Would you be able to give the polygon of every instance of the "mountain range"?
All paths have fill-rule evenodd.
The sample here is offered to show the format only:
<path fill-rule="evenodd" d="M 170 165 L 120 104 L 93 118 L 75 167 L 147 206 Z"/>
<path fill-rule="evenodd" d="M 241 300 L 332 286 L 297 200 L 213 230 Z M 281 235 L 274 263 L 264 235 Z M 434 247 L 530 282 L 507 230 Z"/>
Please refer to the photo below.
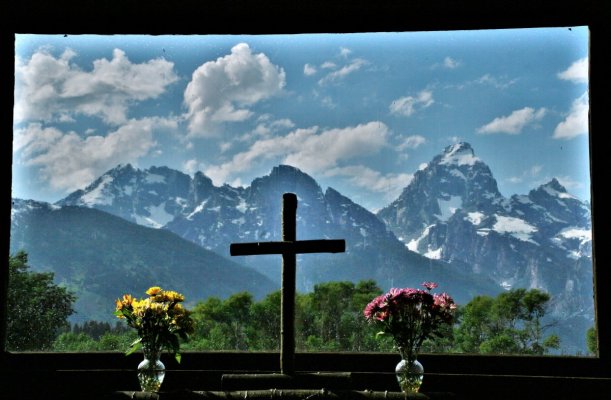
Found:
<path fill-rule="evenodd" d="M 590 206 L 573 196 L 555 179 L 533 190 L 527 195 L 502 196 L 489 167 L 477 157 L 469 144 L 463 142 L 450 145 L 414 174 L 414 178 L 397 199 L 375 215 L 332 188 L 323 189 L 312 177 L 296 168 L 286 165 L 275 166 L 268 175 L 256 179 L 247 187 L 216 186 L 200 171 L 193 176 L 165 167 L 137 169 L 130 165 L 120 165 L 104 174 L 82 190 L 78 190 L 53 205 L 23 200 L 13 200 L 11 251 L 22 247 L 31 253 L 31 262 L 55 271 L 59 280 L 89 294 L 91 286 L 129 286 L 137 276 L 150 274 L 160 282 L 190 289 L 190 298 L 199 299 L 215 294 L 223 297 L 240 290 L 248 290 L 259 296 L 277 286 L 280 276 L 280 256 L 249 256 L 229 259 L 229 244 L 237 242 L 280 241 L 282 193 L 293 192 L 298 196 L 297 239 L 346 239 L 345 254 L 308 254 L 298 256 L 297 286 L 299 291 L 308 291 L 323 281 L 374 279 L 383 288 L 418 285 L 423 281 L 436 281 L 462 304 L 479 294 L 493 295 L 515 287 L 538 288 L 552 293 L 551 314 L 563 341 L 563 348 L 573 352 L 585 351 L 585 331 L 593 322 L 591 234 Z M 157 274 L 157 257 L 133 256 L 139 263 L 124 259 L 113 263 L 110 256 L 103 261 L 105 274 L 86 281 L 84 270 L 97 270 L 95 263 L 87 266 L 83 254 L 90 253 L 103 257 L 141 250 L 145 253 L 152 247 L 161 252 L 184 256 L 190 249 L 198 255 L 175 263 L 168 261 Z M 44 250 L 36 231 L 43 229 L 52 237 L 57 229 L 65 238 L 62 256 L 52 260 L 44 255 L 59 242 L 49 242 Z M 181 245 L 175 249 L 155 245 L 170 240 Z M 109 239 L 73 244 L 92 235 Z M 115 271 L 109 265 L 118 270 L 130 270 L 131 275 Z M 208 272 L 216 264 L 221 272 Z M 109 277 L 117 274 L 123 278 L 118 281 Z M 143 239 L 133 244 L 133 235 Z M 79 259 L 79 264 L 72 263 L 71 258 Z M 106 297 L 108 291 L 97 291 Z"/>

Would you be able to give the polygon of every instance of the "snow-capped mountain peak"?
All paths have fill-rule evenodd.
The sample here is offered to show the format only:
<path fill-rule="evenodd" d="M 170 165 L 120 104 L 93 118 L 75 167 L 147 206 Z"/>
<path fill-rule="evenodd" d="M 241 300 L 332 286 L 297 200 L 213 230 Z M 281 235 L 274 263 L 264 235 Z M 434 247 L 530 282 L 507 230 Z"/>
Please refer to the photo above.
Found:
<path fill-rule="evenodd" d="M 470 144 L 465 142 L 460 142 L 449 146 L 445 149 L 439 162 L 439 164 L 450 165 L 468 165 L 472 166 L 477 162 L 482 162 L 479 158 L 475 156 L 474 152 Z"/>
<path fill-rule="evenodd" d="M 506 206 L 506 202 L 498 190 L 498 186 L 488 166 L 476 156 L 474 151 L 470 144 L 465 142 L 460 142 L 447 147 L 422 169 L 416 172 L 412 181 L 403 191 L 399 198 L 377 214 L 406 244 L 422 236 L 424 228 L 433 224 L 447 222 L 460 209 L 470 212 L 479 212 L 492 213 Z"/>
<path fill-rule="evenodd" d="M 396 200 L 377 214 L 404 244 L 407 248 L 428 258 L 450 262 L 458 260 L 465 263 L 471 271 L 493 279 L 504 291 L 513 287 L 539 288 L 554 293 L 558 315 L 563 315 L 579 303 L 581 307 L 588 307 L 591 282 L 591 218 L 589 206 L 570 194 L 555 178 L 524 195 L 517 195 L 507 198 L 501 195 L 491 171 L 484 161 L 477 157 L 469 143 L 460 142 L 447 147 L 423 168 L 416 172 L 412 181 Z M 575 300 L 575 282 L 583 282 L 579 294 L 579 301 Z"/>
<path fill-rule="evenodd" d="M 545 191 L 548 195 L 564 199 L 569 198 L 575 199 L 575 197 L 568 193 L 565 187 L 561 185 L 559 181 L 555 177 L 549 182 L 541 186 L 540 185 L 540 189 Z"/>

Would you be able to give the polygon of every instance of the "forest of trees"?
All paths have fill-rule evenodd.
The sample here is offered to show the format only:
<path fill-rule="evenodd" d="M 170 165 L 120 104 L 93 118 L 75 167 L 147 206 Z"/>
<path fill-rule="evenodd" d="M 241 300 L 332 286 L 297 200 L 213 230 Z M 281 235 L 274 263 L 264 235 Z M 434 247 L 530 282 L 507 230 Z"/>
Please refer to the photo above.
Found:
<path fill-rule="evenodd" d="M 27 255 L 22 252 L 9 258 L 10 272 L 7 349 L 12 350 L 89 351 L 125 351 L 136 337 L 136 332 L 118 320 L 114 325 L 107 322 L 90 321 L 70 326 L 67 321 L 72 312 L 73 295 L 65 289 L 52 283 L 53 274 L 28 272 Z M 448 328 L 443 338 L 424 344 L 422 351 L 501 354 L 547 354 L 561 345 L 559 339 L 555 334 L 547 335 L 543 320 L 550 297 L 547 293 L 536 289 L 514 289 L 495 296 L 478 296 L 458 308 L 456 323 Z M 363 309 L 375 297 L 384 293 L 373 280 L 356 282 L 329 282 L 316 285 L 311 293 L 296 294 L 296 342 L 298 351 L 393 351 L 391 338 L 376 335 L 378 329 L 364 319 Z M 235 294 L 225 299 L 214 297 L 199 302 L 191 309 L 196 331 L 187 342 L 182 344 L 182 351 L 225 350 L 271 351 L 279 349 L 280 315 L 280 291 L 276 291 L 256 302 L 251 294 L 244 292 Z M 596 352 L 596 335 L 594 329 L 587 332 L 589 351 Z"/>

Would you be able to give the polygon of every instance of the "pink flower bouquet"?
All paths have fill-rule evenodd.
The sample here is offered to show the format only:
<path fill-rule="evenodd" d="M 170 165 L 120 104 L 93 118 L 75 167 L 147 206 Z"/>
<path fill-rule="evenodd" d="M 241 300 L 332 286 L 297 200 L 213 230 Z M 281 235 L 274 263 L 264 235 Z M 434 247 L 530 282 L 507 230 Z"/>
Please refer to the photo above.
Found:
<path fill-rule="evenodd" d="M 364 314 L 366 319 L 381 326 L 382 330 L 379 334 L 388 334 L 392 335 L 396 347 L 404 359 L 409 362 L 415 360 L 422 344 L 426 339 L 441 336 L 441 327 L 446 324 L 451 325 L 454 320 L 456 305 L 453 299 L 447 293 L 435 294 L 430 292 L 439 285 L 433 282 L 425 282 L 421 285 L 427 290 L 408 288 L 392 288 L 389 292 L 374 299 L 365 307 Z"/>

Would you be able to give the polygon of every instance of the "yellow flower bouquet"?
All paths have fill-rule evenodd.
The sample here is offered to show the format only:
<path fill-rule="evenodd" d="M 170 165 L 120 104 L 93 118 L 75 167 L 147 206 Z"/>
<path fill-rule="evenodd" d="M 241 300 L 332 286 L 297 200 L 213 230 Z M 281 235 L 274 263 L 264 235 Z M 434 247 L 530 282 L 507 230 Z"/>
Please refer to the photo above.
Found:
<path fill-rule="evenodd" d="M 181 359 L 179 338 L 188 341 L 188 335 L 193 333 L 193 321 L 188 310 L 183 307 L 184 296 L 174 291 L 167 291 L 157 287 L 151 287 L 145 293 L 150 297 L 138 299 L 126 293 L 121 299 L 117 299 L 115 315 L 120 319 L 125 319 L 130 327 L 135 328 L 138 333 L 138 339 L 132 343 L 126 354 L 128 355 L 142 348 L 144 352 L 148 351 L 158 353 L 165 349 L 174 355 L 178 363 Z"/>

